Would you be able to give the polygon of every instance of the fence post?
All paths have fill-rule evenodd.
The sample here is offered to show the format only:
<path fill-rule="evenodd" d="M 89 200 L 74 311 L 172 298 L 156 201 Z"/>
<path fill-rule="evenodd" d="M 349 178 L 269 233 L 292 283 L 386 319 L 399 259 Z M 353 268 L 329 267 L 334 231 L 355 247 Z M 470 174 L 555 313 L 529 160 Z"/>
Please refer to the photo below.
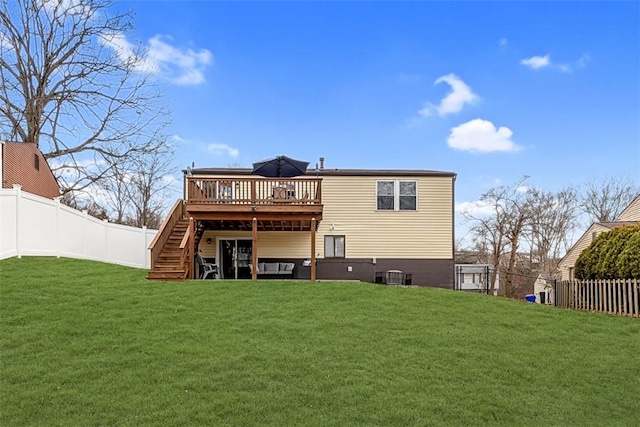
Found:
<path fill-rule="evenodd" d="M 55 246 L 56 257 L 60 259 L 60 241 L 61 237 L 60 228 L 60 209 L 62 196 L 58 196 L 54 198 L 56 203 L 56 207 L 55 230 L 55 237 L 56 241 Z"/>
<path fill-rule="evenodd" d="M 84 209 L 86 210 L 81 211 L 84 213 L 83 222 L 83 230 L 85 238 L 83 240 L 83 254 L 85 259 L 88 259 L 88 247 L 87 243 L 88 239 L 86 237 L 88 233 L 88 210 Z"/>
<path fill-rule="evenodd" d="M 616 285 L 618 297 L 617 304 L 618 302 L 618 314 L 621 315 L 622 313 L 622 298 L 621 285 L 619 280 L 616 280 Z"/>
<path fill-rule="evenodd" d="M 20 234 L 21 226 L 20 228 L 21 220 L 20 222 L 21 214 L 21 200 L 22 198 L 21 185 L 17 184 L 13 184 L 13 189 L 15 190 L 16 198 L 16 217 L 15 221 L 16 231 L 16 255 L 19 260 L 21 257 L 20 238 Z"/>
<path fill-rule="evenodd" d="M 628 283 L 629 284 L 628 280 L 623 280 L 623 313 L 628 316 L 630 312 L 629 307 L 629 297 L 630 295 Z"/>
<path fill-rule="evenodd" d="M 106 219 L 103 219 L 104 233 L 105 238 L 104 240 L 105 248 L 104 252 L 105 256 L 105 259 L 109 262 L 111 258 L 110 259 L 109 248 L 109 223 L 108 218 L 104 218 Z"/>
<path fill-rule="evenodd" d="M 638 282 L 638 279 L 634 279 L 630 282 L 633 287 L 633 307 L 634 305 L 633 316 L 636 317 L 640 317 L 640 305 L 640 295 L 638 295 L 638 288 L 640 285 Z"/>
<path fill-rule="evenodd" d="M 149 258 L 147 244 L 146 245 L 147 235 L 147 226 L 143 224 L 142 229 L 142 250 L 143 256 L 142 263 L 142 267 L 146 269 L 150 268 Z"/>

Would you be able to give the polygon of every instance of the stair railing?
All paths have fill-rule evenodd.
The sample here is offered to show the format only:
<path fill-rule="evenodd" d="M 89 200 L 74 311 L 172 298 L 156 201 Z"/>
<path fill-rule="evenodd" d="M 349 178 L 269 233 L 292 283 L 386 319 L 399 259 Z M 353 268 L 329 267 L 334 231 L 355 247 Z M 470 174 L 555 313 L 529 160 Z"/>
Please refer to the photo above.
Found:
<path fill-rule="evenodd" d="M 194 279 L 194 256 L 195 238 L 194 219 L 190 217 L 188 227 L 184 235 L 180 245 L 180 269 L 186 272 L 186 277 L 190 279 Z"/>
<path fill-rule="evenodd" d="M 174 227 L 177 223 L 184 215 L 184 201 L 180 199 L 176 201 L 176 202 L 149 246 L 151 253 L 151 268 L 153 271 L 161 252 L 168 240 Z"/>

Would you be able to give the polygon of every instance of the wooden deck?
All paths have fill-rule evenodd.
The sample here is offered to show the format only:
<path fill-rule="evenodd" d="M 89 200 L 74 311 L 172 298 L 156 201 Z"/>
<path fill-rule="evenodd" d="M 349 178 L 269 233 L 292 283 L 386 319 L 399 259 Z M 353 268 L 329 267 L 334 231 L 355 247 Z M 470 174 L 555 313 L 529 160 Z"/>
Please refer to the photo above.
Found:
<path fill-rule="evenodd" d="M 322 214 L 321 179 L 296 178 L 290 179 L 268 179 L 259 177 L 226 179 L 222 178 L 200 178 L 188 177 L 186 184 L 186 209 L 189 215 L 199 220 L 213 219 L 218 220 L 246 220 L 257 216 L 267 221 L 290 220 L 308 220 L 313 217 L 320 221 Z"/>
<path fill-rule="evenodd" d="M 321 191 L 322 178 L 296 178 L 274 179 L 253 176 L 248 178 L 209 178 L 185 177 L 185 200 L 178 200 L 171 213 L 159 231 L 150 248 L 152 268 L 147 278 L 161 280 L 177 280 L 193 277 L 193 255 L 204 230 L 231 230 L 251 232 L 254 243 L 253 254 L 257 257 L 257 233 L 265 231 L 288 231 L 307 232 L 311 234 L 310 257 L 313 261 L 312 280 L 315 279 L 315 233 L 322 218 L 323 210 Z"/>

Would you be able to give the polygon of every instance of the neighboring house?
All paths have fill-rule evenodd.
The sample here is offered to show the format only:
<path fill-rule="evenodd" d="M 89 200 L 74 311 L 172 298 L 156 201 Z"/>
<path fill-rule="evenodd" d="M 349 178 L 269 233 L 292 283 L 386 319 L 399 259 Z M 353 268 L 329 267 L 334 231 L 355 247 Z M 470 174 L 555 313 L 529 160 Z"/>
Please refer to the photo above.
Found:
<path fill-rule="evenodd" d="M 60 191 L 59 186 L 48 164 L 43 155 L 38 148 L 36 144 L 30 143 L 26 143 L 8 142 L 0 141 L 0 179 L 2 183 L 2 188 L 13 188 L 13 185 L 20 185 L 24 191 L 47 198 L 54 198 L 60 195 Z"/>
<path fill-rule="evenodd" d="M 488 293 L 491 285 L 491 279 L 494 272 L 494 267 L 489 264 L 455 264 L 455 290 L 474 291 L 482 293 Z M 499 274 L 495 281 L 494 295 L 498 295 L 499 285 Z"/>
<path fill-rule="evenodd" d="M 185 171 L 185 203 L 177 203 L 162 229 L 152 250 L 152 269 L 149 275 L 150 279 L 178 279 L 192 276 L 191 271 L 184 271 L 184 265 L 190 260 L 188 244 L 180 250 L 167 246 L 185 236 L 185 218 L 193 218 L 193 251 L 199 251 L 204 258 L 216 263 L 223 279 L 254 279 L 266 277 L 312 279 L 374 281 L 377 274 L 398 270 L 412 275 L 412 284 L 448 288 L 454 288 L 454 193 L 455 173 L 419 170 L 382 170 L 326 169 L 322 167 L 295 178 L 268 178 L 252 175 L 250 169 L 214 168 Z M 180 253 L 183 267 L 175 257 L 170 263 L 170 253 Z M 280 263 L 280 271 L 263 271 L 275 268 L 274 263 Z"/>
<path fill-rule="evenodd" d="M 603 222 L 593 223 L 588 229 L 569 250 L 559 264 L 559 268 L 561 272 L 563 281 L 574 279 L 574 273 L 575 263 L 582 251 L 588 247 L 591 243 L 600 233 L 610 231 L 611 229 L 627 225 L 634 225 L 640 222 L 640 195 L 638 195 L 613 222 Z"/>
<path fill-rule="evenodd" d="M 640 193 L 618 217 L 616 221 L 625 221 L 640 222 Z"/>
<path fill-rule="evenodd" d="M 536 299 L 535 303 L 542 304 L 552 304 L 554 296 L 553 293 L 553 280 L 545 278 L 542 274 L 539 274 L 534 283 L 534 292 Z"/>

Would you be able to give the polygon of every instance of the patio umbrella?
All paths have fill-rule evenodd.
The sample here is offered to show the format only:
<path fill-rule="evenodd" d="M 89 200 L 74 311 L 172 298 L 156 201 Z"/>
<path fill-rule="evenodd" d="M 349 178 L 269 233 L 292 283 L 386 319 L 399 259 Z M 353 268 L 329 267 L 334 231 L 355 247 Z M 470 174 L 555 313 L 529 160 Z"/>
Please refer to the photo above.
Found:
<path fill-rule="evenodd" d="M 253 163 L 253 168 L 252 173 L 266 177 L 284 177 L 289 178 L 305 174 L 309 162 L 301 161 L 282 155 L 271 159 L 267 159 L 259 162 Z"/>

